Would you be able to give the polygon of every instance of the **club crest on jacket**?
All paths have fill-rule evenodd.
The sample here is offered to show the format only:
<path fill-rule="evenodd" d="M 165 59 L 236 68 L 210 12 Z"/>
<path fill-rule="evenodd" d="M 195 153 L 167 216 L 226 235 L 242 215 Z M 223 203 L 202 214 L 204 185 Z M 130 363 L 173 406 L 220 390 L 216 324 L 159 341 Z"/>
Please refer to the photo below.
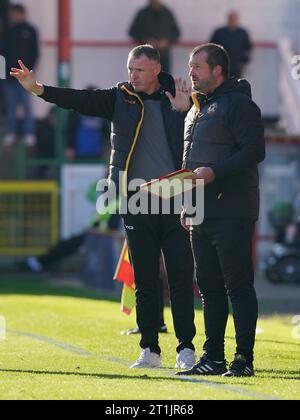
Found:
<path fill-rule="evenodd" d="M 215 113 L 218 107 L 218 104 L 216 103 L 212 103 L 214 104 L 210 105 L 207 112 L 209 113 L 207 114 L 211 114 Z"/>

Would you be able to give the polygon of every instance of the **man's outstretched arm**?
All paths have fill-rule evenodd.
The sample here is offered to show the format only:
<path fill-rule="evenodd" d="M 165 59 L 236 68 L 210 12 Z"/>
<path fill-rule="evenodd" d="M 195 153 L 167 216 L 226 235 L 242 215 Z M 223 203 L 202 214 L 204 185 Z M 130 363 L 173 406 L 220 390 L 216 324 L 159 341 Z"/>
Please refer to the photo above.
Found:
<path fill-rule="evenodd" d="M 31 93 L 40 97 L 46 101 L 57 105 L 62 108 L 71 109 L 84 115 L 97 116 L 110 120 L 113 118 L 116 95 L 117 88 L 98 90 L 80 90 L 64 88 L 49 87 L 42 84 L 37 81 L 33 72 L 29 70 L 20 59 L 19 62 L 20 68 L 12 68 L 10 74 L 13 78 L 14 76 L 24 88 Z"/>

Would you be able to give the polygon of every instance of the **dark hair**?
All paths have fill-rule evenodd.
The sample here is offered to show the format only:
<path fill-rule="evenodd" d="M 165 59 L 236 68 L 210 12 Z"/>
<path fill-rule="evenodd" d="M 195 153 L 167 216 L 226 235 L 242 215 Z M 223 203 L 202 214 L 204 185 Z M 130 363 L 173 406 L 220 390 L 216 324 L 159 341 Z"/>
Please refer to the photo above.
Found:
<path fill-rule="evenodd" d="M 157 61 L 155 62 L 160 63 L 160 54 L 158 50 L 151 45 L 149 44 L 145 44 L 136 47 L 129 53 L 129 57 L 136 59 L 140 58 L 141 56 L 145 56 L 150 60 Z"/>
<path fill-rule="evenodd" d="M 230 74 L 230 61 L 229 56 L 227 52 L 223 46 L 216 44 L 212 43 L 208 43 L 195 47 L 191 53 L 191 57 L 195 56 L 201 52 L 207 52 L 208 56 L 207 59 L 207 63 L 211 69 L 219 65 L 222 69 L 222 75 L 227 79 Z"/>
<path fill-rule="evenodd" d="M 9 10 L 12 11 L 18 12 L 22 14 L 25 14 L 26 13 L 26 9 L 24 5 L 20 4 L 13 4 L 9 6 Z"/>

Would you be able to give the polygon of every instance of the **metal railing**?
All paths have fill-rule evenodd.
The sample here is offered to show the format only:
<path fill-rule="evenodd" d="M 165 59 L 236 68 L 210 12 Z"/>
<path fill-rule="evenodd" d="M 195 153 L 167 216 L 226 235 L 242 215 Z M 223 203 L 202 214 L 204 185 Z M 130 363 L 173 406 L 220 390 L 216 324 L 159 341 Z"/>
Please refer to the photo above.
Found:
<path fill-rule="evenodd" d="M 52 181 L 40 181 L 36 182 L 28 181 L 4 181 L 0 183 L 0 256 L 17 256 L 38 255 L 43 253 L 52 245 L 56 244 L 58 237 L 58 186 L 56 182 Z"/>

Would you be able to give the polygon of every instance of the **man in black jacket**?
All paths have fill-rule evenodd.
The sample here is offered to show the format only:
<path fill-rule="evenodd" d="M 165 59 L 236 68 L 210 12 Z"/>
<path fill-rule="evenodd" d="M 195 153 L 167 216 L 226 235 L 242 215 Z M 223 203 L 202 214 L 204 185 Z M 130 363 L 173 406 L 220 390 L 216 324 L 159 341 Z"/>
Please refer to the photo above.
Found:
<path fill-rule="evenodd" d="M 239 14 L 235 11 L 231 11 L 228 16 L 228 25 L 220 28 L 216 29 L 211 38 L 211 43 L 215 43 L 221 45 L 225 48 L 228 53 L 230 60 L 230 75 L 238 78 L 242 77 L 243 73 L 245 67 L 249 61 L 252 48 L 251 40 L 248 33 L 246 29 L 240 27 L 239 22 Z"/>
<path fill-rule="evenodd" d="M 166 72 L 171 72 L 171 62 L 170 53 L 172 45 L 177 42 L 180 35 L 180 31 L 174 15 L 171 10 L 164 5 L 160 0 L 149 0 L 149 5 L 144 8 L 139 10 L 132 23 L 129 30 L 129 34 L 132 39 L 139 44 L 149 43 L 160 50 L 162 69 Z"/>
<path fill-rule="evenodd" d="M 204 206 L 205 210 L 204 223 L 200 225 L 187 227 L 184 216 L 182 222 L 187 229 L 191 228 L 192 245 L 197 268 L 197 278 L 203 301 L 206 336 L 203 355 L 199 363 L 184 374 L 206 375 L 249 376 L 254 375 L 253 360 L 258 308 L 256 293 L 254 287 L 254 278 L 252 258 L 252 239 L 259 209 L 259 182 L 257 164 L 264 160 L 265 154 L 264 133 L 260 110 L 251 98 L 251 89 L 248 81 L 229 78 L 229 58 L 223 47 L 213 44 L 206 44 L 193 50 L 190 59 L 190 75 L 195 92 L 193 96 L 195 104 L 187 116 L 185 134 L 184 166 L 195 172 L 194 179 L 203 179 L 205 184 Z M 224 338 L 228 317 L 228 294 L 231 300 L 236 331 L 237 347 L 235 359 L 228 372 L 225 360 Z"/>
<path fill-rule="evenodd" d="M 4 146 L 11 146 L 16 139 L 17 129 L 17 109 L 19 105 L 23 105 L 24 113 L 23 131 L 24 137 L 24 141 L 27 146 L 34 146 L 36 142 L 34 124 L 30 102 L 30 95 L 20 87 L 13 78 L 9 77 L 9 70 L 13 67 L 17 66 L 19 57 L 22 56 L 32 70 L 36 64 L 39 54 L 38 36 L 35 28 L 27 22 L 27 17 L 26 10 L 24 6 L 20 4 L 14 4 L 8 8 L 9 23 L 5 31 L 4 40 L 4 50 L 2 53 L 6 59 L 7 69 L 7 79 L 4 85 L 6 116 L 6 122 L 4 142 Z"/>
<path fill-rule="evenodd" d="M 23 62 L 19 61 L 21 69 L 13 68 L 11 74 L 18 79 L 24 88 L 47 101 L 86 115 L 102 117 L 112 121 L 110 174 L 109 179 L 122 191 L 123 195 L 127 195 L 128 181 L 139 179 L 150 181 L 182 167 L 184 118 L 186 114 L 174 110 L 167 95 L 176 94 L 175 103 L 178 108 L 188 111 L 190 107 L 190 92 L 181 81 L 177 81 L 177 93 L 173 78 L 169 75 L 161 72 L 159 52 L 150 45 L 136 47 L 130 54 L 128 61 L 129 83 L 121 83 L 112 89 L 100 90 L 86 90 L 62 89 L 44 86 L 38 83 Z M 131 368 L 153 368 L 161 366 L 161 352 L 158 341 L 158 333 L 160 320 L 159 295 L 159 268 L 161 249 L 164 254 L 169 282 L 175 331 L 179 342 L 176 367 L 180 368 L 191 367 L 195 360 L 193 341 L 195 335 L 193 295 L 193 283 L 194 265 L 188 234 L 182 228 L 177 214 L 159 214 L 127 214 L 123 216 L 134 271 L 137 294 L 137 321 L 142 336 L 141 341 L 142 355 Z M 121 182 L 118 175 L 123 172 Z"/>

